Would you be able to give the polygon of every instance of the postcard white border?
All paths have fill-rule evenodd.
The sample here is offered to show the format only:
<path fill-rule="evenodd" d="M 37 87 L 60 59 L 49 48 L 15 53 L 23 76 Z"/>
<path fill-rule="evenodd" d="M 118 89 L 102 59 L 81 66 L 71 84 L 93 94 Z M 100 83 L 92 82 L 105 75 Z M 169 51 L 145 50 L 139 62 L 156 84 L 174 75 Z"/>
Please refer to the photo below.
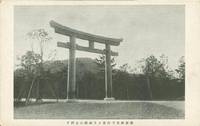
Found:
<path fill-rule="evenodd" d="M 13 17 L 13 7 L 16 5 L 79 5 L 124 5 L 122 6 L 129 5 L 185 5 L 185 26 L 186 30 L 185 43 L 186 70 L 186 86 L 185 115 L 185 119 L 175 120 L 177 119 L 167 119 L 163 120 L 153 119 L 133 119 L 133 126 L 144 126 L 148 125 L 159 126 L 189 126 L 187 125 L 196 126 L 200 126 L 200 119 L 199 121 L 200 113 L 200 57 L 199 53 L 200 43 L 200 2 L 193 0 L 188 1 L 178 0 L 162 0 L 158 1 L 152 0 L 125 1 L 49 1 L 45 0 L 41 1 L 17 1 L 2 1 L 0 5 L 1 11 L 0 20 L 0 30 L 1 28 L 0 37 L 0 51 L 1 49 L 0 56 L 1 65 L 0 68 L 0 109 L 0 122 L 2 126 L 34 126 L 38 125 L 41 126 L 45 125 L 52 126 L 66 126 L 68 120 L 56 120 L 58 119 L 48 120 L 44 119 L 40 120 L 39 119 L 35 120 L 13 119 L 13 73 L 14 63 L 13 52 L 14 54 L 13 25 L 14 21 Z M 95 121 L 108 121 L 106 120 L 92 120 Z M 82 120 L 75 120 L 78 121 L 84 121 Z M 127 121 L 125 120 L 119 120 L 122 121 Z"/>

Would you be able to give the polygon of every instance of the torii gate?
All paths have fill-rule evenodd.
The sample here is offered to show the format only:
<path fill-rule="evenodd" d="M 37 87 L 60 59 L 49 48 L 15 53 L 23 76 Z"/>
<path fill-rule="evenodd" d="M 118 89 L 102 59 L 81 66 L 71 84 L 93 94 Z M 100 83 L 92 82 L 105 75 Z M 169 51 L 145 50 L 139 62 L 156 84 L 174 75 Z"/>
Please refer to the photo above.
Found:
<path fill-rule="evenodd" d="M 59 47 L 68 48 L 69 50 L 69 54 L 68 73 L 67 92 L 67 100 L 75 100 L 76 98 L 76 60 L 75 56 L 76 50 L 84 51 L 93 53 L 104 54 L 106 55 L 105 70 L 105 92 L 106 92 L 104 100 L 114 100 L 114 98 L 112 96 L 112 73 L 111 60 L 111 56 L 118 56 L 118 53 L 116 52 L 111 51 L 111 45 L 114 46 L 118 46 L 122 40 L 123 39 L 118 39 L 105 37 L 84 32 L 73 29 L 62 25 L 57 23 L 54 21 L 50 21 L 50 26 L 54 28 L 55 32 L 56 33 L 64 35 L 69 37 L 70 38 L 70 42 L 65 43 L 63 42 L 58 42 L 57 45 Z M 76 38 L 77 38 L 89 41 L 89 45 L 88 47 L 84 47 L 77 44 L 76 43 Z M 94 46 L 94 42 L 99 42 L 97 43 L 105 44 L 105 50 L 95 49 Z"/>

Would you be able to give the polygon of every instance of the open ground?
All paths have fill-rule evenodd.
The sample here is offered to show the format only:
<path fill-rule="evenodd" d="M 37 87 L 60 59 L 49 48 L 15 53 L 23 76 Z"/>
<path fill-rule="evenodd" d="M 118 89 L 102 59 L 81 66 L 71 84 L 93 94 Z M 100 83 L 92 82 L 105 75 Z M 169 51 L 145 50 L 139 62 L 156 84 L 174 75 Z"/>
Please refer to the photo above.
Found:
<path fill-rule="evenodd" d="M 14 118 L 17 119 L 184 119 L 184 109 L 185 111 L 184 101 L 121 101 L 117 100 L 113 101 L 93 100 L 78 100 L 75 102 L 66 102 L 63 100 L 59 100 L 59 102 L 54 102 L 57 100 L 44 100 L 44 102 L 40 104 L 36 104 L 32 105 L 17 107 L 14 108 Z"/>

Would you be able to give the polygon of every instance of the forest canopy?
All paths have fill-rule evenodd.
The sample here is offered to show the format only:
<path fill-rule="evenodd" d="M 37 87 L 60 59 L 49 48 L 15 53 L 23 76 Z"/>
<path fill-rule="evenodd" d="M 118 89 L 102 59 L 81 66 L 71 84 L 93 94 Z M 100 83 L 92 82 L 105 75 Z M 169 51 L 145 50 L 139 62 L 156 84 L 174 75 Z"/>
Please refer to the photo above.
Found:
<path fill-rule="evenodd" d="M 126 63 L 118 68 L 115 67 L 116 63 L 114 58 L 112 58 L 113 75 L 113 95 L 116 99 L 127 100 L 132 100 L 136 99 L 141 100 L 178 100 L 176 99 L 184 100 L 185 78 L 185 66 L 184 57 L 181 57 L 180 59 L 178 68 L 172 71 L 168 66 L 167 61 L 167 56 L 162 55 L 158 58 L 152 55 L 142 59 L 138 63 L 140 67 L 138 68 L 143 72 L 139 73 L 133 71 L 129 64 Z M 41 58 L 40 54 L 37 54 L 32 51 L 28 51 L 28 52 L 19 58 L 20 62 L 21 62 L 19 66 L 14 72 L 14 91 L 15 89 L 14 97 L 17 99 L 26 98 L 30 89 L 31 83 L 34 77 L 40 76 L 44 80 L 39 87 L 40 93 L 38 97 L 37 89 L 38 89 L 37 85 L 33 86 L 33 90 L 30 95 L 30 97 L 37 98 L 37 97 L 44 98 L 66 98 L 67 84 L 68 64 L 68 60 L 51 60 L 43 62 L 43 69 L 41 72 Z M 105 57 L 102 55 L 95 59 L 87 58 L 77 58 L 76 67 L 77 67 L 76 76 L 77 90 L 76 94 L 78 99 L 103 99 L 105 95 L 104 69 Z"/>

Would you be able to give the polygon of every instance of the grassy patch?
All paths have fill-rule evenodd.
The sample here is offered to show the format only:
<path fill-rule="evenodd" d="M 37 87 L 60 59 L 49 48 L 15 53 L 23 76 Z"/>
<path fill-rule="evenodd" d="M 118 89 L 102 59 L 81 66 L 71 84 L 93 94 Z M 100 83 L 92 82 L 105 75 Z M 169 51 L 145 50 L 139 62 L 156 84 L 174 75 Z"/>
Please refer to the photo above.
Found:
<path fill-rule="evenodd" d="M 78 102 L 76 103 L 55 103 L 43 104 L 33 105 L 15 108 L 14 111 L 14 118 L 19 119 L 180 119 L 184 118 L 184 111 L 179 110 L 172 107 L 167 106 L 158 104 L 157 103 L 143 102 L 118 102 L 104 103 L 82 102 Z"/>

